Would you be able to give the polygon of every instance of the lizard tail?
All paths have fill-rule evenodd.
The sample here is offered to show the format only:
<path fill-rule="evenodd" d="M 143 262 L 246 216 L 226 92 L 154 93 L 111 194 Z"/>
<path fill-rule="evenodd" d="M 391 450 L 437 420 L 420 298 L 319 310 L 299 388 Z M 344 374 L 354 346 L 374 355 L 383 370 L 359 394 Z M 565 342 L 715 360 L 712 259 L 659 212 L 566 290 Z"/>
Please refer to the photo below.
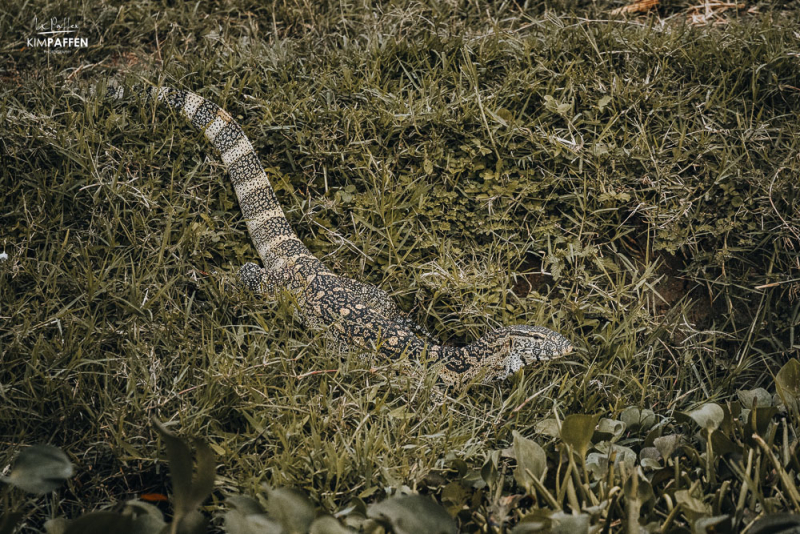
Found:
<path fill-rule="evenodd" d="M 242 129 L 230 114 L 212 102 L 192 92 L 168 87 L 153 87 L 148 89 L 150 97 L 176 110 L 204 134 L 214 148 L 218 151 L 230 177 L 251 237 L 265 268 L 269 271 L 281 269 L 302 259 L 314 258 L 294 232 L 285 216 L 267 176 L 252 145 Z"/>

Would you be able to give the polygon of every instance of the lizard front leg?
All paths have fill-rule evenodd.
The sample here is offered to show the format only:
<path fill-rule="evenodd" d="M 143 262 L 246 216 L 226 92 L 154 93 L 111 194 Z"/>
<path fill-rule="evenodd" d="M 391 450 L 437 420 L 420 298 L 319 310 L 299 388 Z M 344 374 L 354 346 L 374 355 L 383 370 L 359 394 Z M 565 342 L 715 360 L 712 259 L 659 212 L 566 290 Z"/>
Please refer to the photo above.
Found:
<path fill-rule="evenodd" d="M 241 285 L 257 294 L 273 294 L 279 287 L 285 287 L 287 281 L 287 277 L 283 275 L 280 270 L 267 270 L 252 262 L 248 262 L 243 265 L 237 273 L 237 277 Z"/>

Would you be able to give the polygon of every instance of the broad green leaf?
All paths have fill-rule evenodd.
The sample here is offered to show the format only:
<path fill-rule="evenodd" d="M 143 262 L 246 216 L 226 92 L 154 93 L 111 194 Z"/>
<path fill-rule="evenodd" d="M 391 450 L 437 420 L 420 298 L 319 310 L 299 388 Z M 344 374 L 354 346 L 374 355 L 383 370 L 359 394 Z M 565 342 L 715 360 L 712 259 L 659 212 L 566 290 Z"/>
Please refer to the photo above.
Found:
<path fill-rule="evenodd" d="M 706 504 L 701 500 L 690 495 L 689 490 L 679 490 L 674 493 L 675 501 L 685 507 L 686 509 L 701 513 L 710 513 L 711 509 L 710 505 Z"/>
<path fill-rule="evenodd" d="M 641 506 L 651 501 L 655 501 L 655 494 L 649 481 L 644 476 L 640 475 L 639 470 L 634 470 L 631 475 L 626 478 L 622 488 L 627 499 L 637 499 Z M 633 485 L 634 487 L 634 479 L 636 483 L 636 493 L 634 494 Z"/>
<path fill-rule="evenodd" d="M 613 458 L 615 467 L 618 468 L 623 464 L 628 471 L 632 470 L 635 466 L 637 458 L 636 453 L 630 448 L 605 441 L 597 444 L 596 449 L 610 458 Z"/>
<path fill-rule="evenodd" d="M 65 534 L 106 534 L 110 533 L 119 534 L 131 534 L 132 519 L 110 511 L 99 511 L 83 515 L 71 521 L 67 527 Z"/>
<path fill-rule="evenodd" d="M 538 517 L 534 514 L 530 514 L 511 531 L 511 534 L 545 533 L 550 534 L 588 534 L 590 525 L 591 516 L 587 514 L 573 515 L 561 511 L 549 514 L 549 517 L 543 516 Z"/>
<path fill-rule="evenodd" d="M 338 520 L 331 516 L 323 516 L 316 519 L 312 524 L 309 531 L 309 534 L 353 534 L 355 531 L 342 525 Z"/>
<path fill-rule="evenodd" d="M 614 453 L 616 453 L 615 462 L 615 466 L 619 467 L 620 465 L 624 465 L 627 470 L 630 471 L 634 469 L 637 459 L 636 453 L 630 448 L 616 444 L 612 444 Z"/>
<path fill-rule="evenodd" d="M 725 434 L 718 430 L 711 433 L 711 441 L 714 454 L 720 455 L 733 454 L 742 454 L 742 447 L 741 447 L 729 439 Z"/>
<path fill-rule="evenodd" d="M 732 522 L 731 516 L 727 515 L 719 515 L 721 516 L 708 517 L 704 517 L 697 520 L 694 525 L 694 532 L 697 534 L 726 534 L 734 532 Z M 748 533 L 753 531 L 748 529 Z"/>
<path fill-rule="evenodd" d="M 441 495 L 442 504 L 452 516 L 454 516 L 463 509 L 464 505 L 467 504 L 472 492 L 468 491 L 461 482 L 453 481 L 446 485 L 443 489 Z"/>
<path fill-rule="evenodd" d="M 615 441 L 619 439 L 626 429 L 626 425 L 624 422 L 606 418 L 601 418 L 598 423 L 595 434 L 602 434 L 601 439 L 606 440 Z"/>
<path fill-rule="evenodd" d="M 688 416 L 694 420 L 698 425 L 710 432 L 712 432 L 717 429 L 724 419 L 724 412 L 718 404 L 714 403 L 707 403 L 687 414 Z"/>
<path fill-rule="evenodd" d="M 578 453 L 581 458 L 585 458 L 586 454 L 591 443 L 591 439 L 600 416 L 596 415 L 573 414 L 566 417 L 562 423 L 561 427 L 560 436 L 563 442 L 573 447 Z"/>
<path fill-rule="evenodd" d="M 173 498 L 177 514 L 185 513 L 193 509 L 189 504 L 191 500 L 192 482 L 192 456 L 191 451 L 187 443 L 168 430 L 161 422 L 153 418 L 152 423 L 164 442 L 166 448 L 170 474 L 173 490 Z"/>
<path fill-rule="evenodd" d="M 663 426 L 656 426 L 651 429 L 647 434 L 642 445 L 643 447 L 653 446 L 654 440 L 662 436 L 664 428 Z"/>
<path fill-rule="evenodd" d="M 487 486 L 486 482 L 483 479 L 480 472 L 476 470 L 470 470 L 461 478 L 461 482 L 466 485 L 475 489 L 479 489 L 483 488 Z"/>
<path fill-rule="evenodd" d="M 481 477 L 484 482 L 488 485 L 493 485 L 497 481 L 498 475 L 496 464 L 496 458 L 490 457 L 484 464 L 481 469 Z M 500 451 L 494 451 L 499 454 Z"/>
<path fill-rule="evenodd" d="M 775 377 L 775 383 L 777 392 L 788 409 L 798 411 L 798 401 L 800 398 L 800 361 L 793 358 L 784 365 Z"/>
<path fill-rule="evenodd" d="M 532 485 L 531 477 L 535 477 L 540 480 L 543 478 L 547 468 L 545 451 L 535 441 L 525 438 L 518 431 L 513 431 L 513 448 L 517 463 L 514 473 L 514 477 L 518 484 L 530 492 Z"/>
<path fill-rule="evenodd" d="M 161 532 L 166 525 L 163 519 L 163 515 L 157 507 L 148 503 L 136 500 L 131 500 L 126 502 L 122 510 L 121 515 L 131 519 L 129 534 L 157 534 Z"/>
<path fill-rule="evenodd" d="M 740 411 L 739 419 L 743 424 L 747 424 L 747 423 L 749 419 L 750 409 L 745 408 Z"/>
<path fill-rule="evenodd" d="M 620 415 L 620 420 L 626 424 L 628 428 L 633 429 L 631 430 L 638 428 L 641 416 L 641 413 L 638 407 L 632 406 L 628 406 Z"/>
<path fill-rule="evenodd" d="M 29 493 L 40 494 L 51 492 L 73 475 L 73 467 L 65 453 L 58 448 L 48 445 L 34 445 L 21 451 L 9 476 L 3 478 L 4 481 Z"/>
<path fill-rule="evenodd" d="M 540 532 L 548 532 L 553 522 L 550 517 L 555 514 L 554 512 L 546 509 L 535 509 L 522 518 L 518 524 L 511 530 L 511 534 L 526 534 Z"/>
<path fill-rule="evenodd" d="M 261 506 L 259 502 L 255 499 L 244 495 L 230 495 L 224 501 L 246 515 L 254 515 L 265 514 L 265 510 Z"/>
<path fill-rule="evenodd" d="M 620 415 L 620 420 L 626 424 L 628 429 L 633 430 L 637 430 L 639 429 L 646 430 L 652 427 L 657 421 L 657 419 L 653 411 L 648 409 L 644 409 L 640 410 L 638 407 L 630 406 L 624 410 Z"/>
<path fill-rule="evenodd" d="M 711 506 L 696 498 L 690 495 L 689 490 L 680 490 L 675 492 L 674 496 L 675 500 L 682 508 L 688 519 L 693 522 L 700 518 L 700 517 L 710 515 L 712 512 Z"/>
<path fill-rule="evenodd" d="M 458 474 L 458 477 L 463 478 L 469 470 L 468 464 L 459 458 L 455 458 L 451 461 L 450 466 L 451 468 L 455 469 Z"/>
<path fill-rule="evenodd" d="M 762 437 L 766 436 L 767 430 L 772 419 L 778 410 L 776 407 L 761 407 L 750 410 L 747 416 L 745 427 L 745 442 L 751 443 L 752 438 L 752 434 L 755 433 Z"/>
<path fill-rule="evenodd" d="M 761 407 L 768 407 L 772 405 L 772 395 L 763 388 L 755 388 L 757 389 L 745 390 L 737 390 L 737 396 L 742 406 L 749 409 L 753 408 L 754 406 Z"/>
<path fill-rule="evenodd" d="M 549 418 L 537 422 L 534 426 L 534 430 L 538 433 L 546 435 L 552 437 L 556 438 L 560 437 L 560 428 L 557 420 L 553 418 Z"/>
<path fill-rule="evenodd" d="M 177 534 L 207 534 L 207 520 L 198 510 L 192 510 L 173 520 L 177 523 Z"/>
<path fill-rule="evenodd" d="M 199 507 L 210 495 L 213 490 L 216 472 L 215 465 L 215 457 L 213 452 L 207 444 L 199 440 L 194 441 L 196 453 L 196 475 L 192 483 L 190 499 L 189 503 L 192 509 Z"/>
<path fill-rule="evenodd" d="M 587 514 L 572 515 L 559 511 L 552 515 L 551 518 L 554 522 L 551 532 L 554 534 L 588 534 L 589 530 L 590 522 L 591 517 Z"/>
<path fill-rule="evenodd" d="M 674 434 L 672 435 L 664 436 L 653 439 L 653 444 L 660 454 L 663 459 L 669 459 L 680 444 L 681 434 Z"/>
<path fill-rule="evenodd" d="M 215 478 L 215 463 L 213 451 L 204 443 L 199 440 L 195 441 L 197 468 L 197 473 L 195 477 L 192 476 L 192 456 L 191 451 L 185 440 L 178 437 L 170 431 L 157 419 L 153 418 L 153 425 L 164 441 L 167 451 L 167 458 L 169 462 L 169 469 L 173 487 L 176 517 L 195 511 L 212 492 Z"/>
<path fill-rule="evenodd" d="M 285 488 L 272 489 L 265 487 L 268 496 L 266 506 L 268 516 L 282 525 L 287 534 L 306 534 L 315 517 L 314 509 L 305 495 L 293 489 Z"/>
<path fill-rule="evenodd" d="M 654 411 L 649 409 L 642 409 L 640 415 L 640 429 L 650 429 L 659 421 Z"/>
<path fill-rule="evenodd" d="M 592 452 L 587 455 L 585 463 L 587 468 L 596 481 L 606 476 L 608 469 L 609 463 L 607 454 L 595 452 Z"/>
<path fill-rule="evenodd" d="M 718 429 L 722 433 L 729 437 L 733 435 L 734 427 L 733 423 L 734 419 L 732 412 L 732 410 L 740 410 L 741 407 L 739 402 L 735 402 L 730 404 L 722 404 L 721 407 L 723 411 L 724 415 L 723 420 Z M 735 408 L 732 404 L 736 404 Z"/>
<path fill-rule="evenodd" d="M 658 460 L 650 458 L 645 458 L 640 460 L 640 464 L 642 468 L 646 471 L 653 471 L 661 468 L 661 464 Z"/>
<path fill-rule="evenodd" d="M 230 510 L 224 514 L 224 529 L 229 534 L 286 534 L 280 524 L 268 518 L 265 512 L 257 500 L 243 495 L 234 495 L 226 498 L 226 503 L 232 505 L 235 509 Z"/>
<path fill-rule="evenodd" d="M 455 481 L 447 484 L 443 489 L 441 493 L 441 500 L 446 503 L 450 503 L 459 507 L 465 503 L 466 503 L 471 493 L 463 487 L 461 483 Z"/>
<path fill-rule="evenodd" d="M 648 459 L 652 459 L 657 461 L 661 459 L 661 455 L 659 451 L 656 447 L 644 447 L 640 450 L 639 457 L 641 460 Z"/>
<path fill-rule="evenodd" d="M 271 520 L 264 514 L 248 514 L 238 509 L 234 509 L 225 513 L 223 525 L 225 532 L 229 534 L 285 534 L 284 530 L 279 523 Z"/>
<path fill-rule="evenodd" d="M 430 499 L 419 495 L 409 495 L 392 498 L 372 505 L 368 509 L 368 517 L 390 524 L 396 534 L 416 534 L 420 533 L 433 534 L 457 534 L 456 525 L 451 516 L 440 506 Z"/>
<path fill-rule="evenodd" d="M 50 519 L 45 522 L 44 526 L 46 534 L 65 534 L 69 525 L 69 520 L 62 517 Z"/>

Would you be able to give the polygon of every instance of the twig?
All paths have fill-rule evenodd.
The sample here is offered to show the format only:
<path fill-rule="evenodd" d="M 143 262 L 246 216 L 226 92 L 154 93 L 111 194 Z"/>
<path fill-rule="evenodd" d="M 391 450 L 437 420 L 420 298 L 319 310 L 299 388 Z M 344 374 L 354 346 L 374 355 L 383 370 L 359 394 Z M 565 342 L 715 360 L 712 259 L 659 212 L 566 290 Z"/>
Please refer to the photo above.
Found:
<path fill-rule="evenodd" d="M 797 279 L 793 279 L 787 280 L 774 282 L 762 285 L 757 286 L 753 289 L 759 290 L 778 286 L 778 285 L 800 281 L 800 278 L 795 278 Z"/>
<path fill-rule="evenodd" d="M 338 372 L 338 369 L 328 369 L 326 370 L 320 370 L 312 371 L 298 375 L 295 378 L 299 380 L 310 376 L 327 373 L 334 373 Z"/>

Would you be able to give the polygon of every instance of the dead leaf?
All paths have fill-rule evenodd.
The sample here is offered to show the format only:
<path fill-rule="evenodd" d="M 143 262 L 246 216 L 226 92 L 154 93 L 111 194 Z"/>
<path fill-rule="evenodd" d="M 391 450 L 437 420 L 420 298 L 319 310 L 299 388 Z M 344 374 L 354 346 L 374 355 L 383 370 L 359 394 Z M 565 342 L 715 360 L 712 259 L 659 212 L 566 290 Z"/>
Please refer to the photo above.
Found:
<path fill-rule="evenodd" d="M 637 0 L 631 4 L 612 10 L 612 15 L 618 15 L 624 13 L 642 13 L 650 11 L 659 5 L 659 0 Z"/>

